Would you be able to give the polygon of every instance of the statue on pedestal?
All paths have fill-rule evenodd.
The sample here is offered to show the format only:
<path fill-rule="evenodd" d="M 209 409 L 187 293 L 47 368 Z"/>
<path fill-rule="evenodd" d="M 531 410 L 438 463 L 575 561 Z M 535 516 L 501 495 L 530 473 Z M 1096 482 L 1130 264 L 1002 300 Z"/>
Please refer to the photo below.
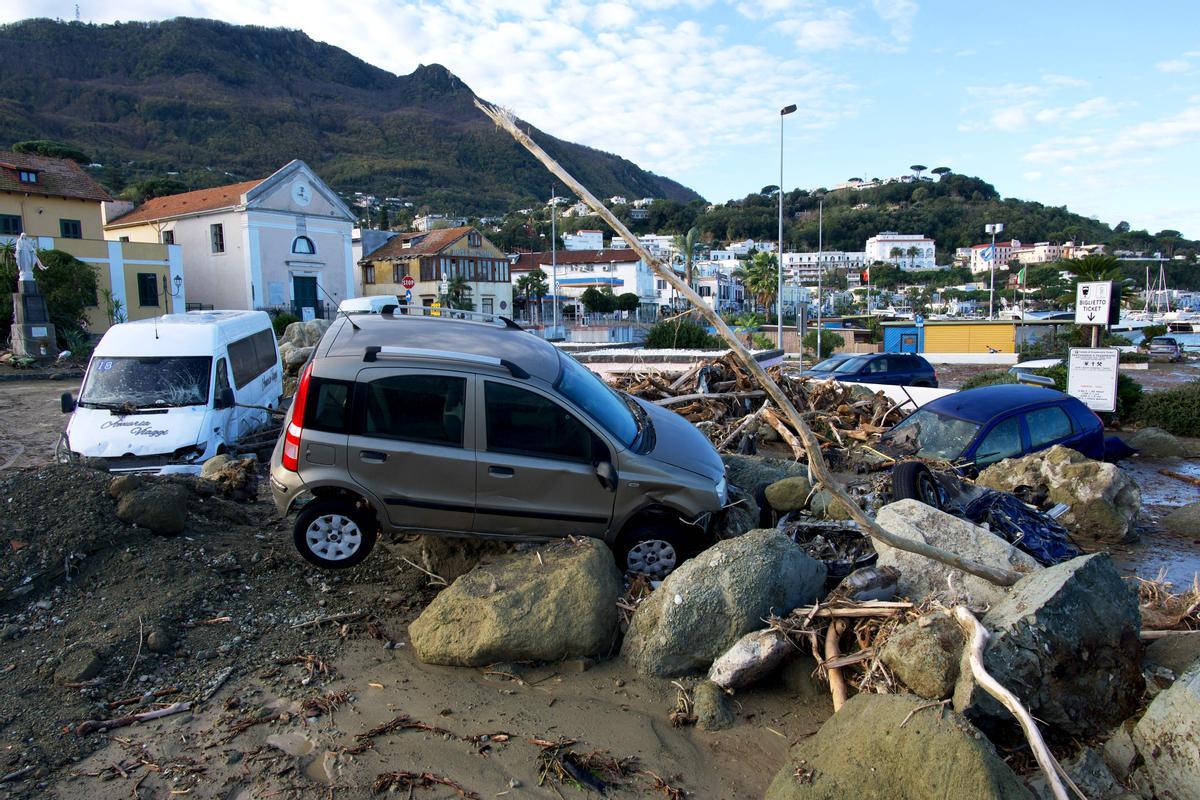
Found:
<path fill-rule="evenodd" d="M 18 274 L 18 291 L 12 295 L 14 312 L 11 339 L 14 353 L 19 356 L 43 357 L 53 355 L 56 351 L 56 340 L 54 327 L 50 322 L 45 300 L 37 288 L 34 268 L 48 269 L 38 258 L 36 241 L 23 233 L 17 239 L 14 247 Z"/>

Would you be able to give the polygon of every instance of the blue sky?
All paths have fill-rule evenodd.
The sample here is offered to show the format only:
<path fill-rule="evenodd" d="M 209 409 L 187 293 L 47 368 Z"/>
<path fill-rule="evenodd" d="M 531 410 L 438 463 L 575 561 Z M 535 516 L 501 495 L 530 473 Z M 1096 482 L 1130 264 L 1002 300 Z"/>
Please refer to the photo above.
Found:
<path fill-rule="evenodd" d="M 313 0 L 126 0 L 117 8 L 84 3 L 79 10 L 84 21 L 202 16 L 234 22 L 298 28 L 393 72 L 407 73 L 420 63 L 443 63 L 483 97 L 502 104 L 552 134 L 614 152 L 693 187 L 714 202 L 737 197 L 778 181 L 779 106 L 797 102 L 801 110 L 785 120 L 785 187 L 823 187 L 854 177 L 901 175 L 911 163 L 948 167 L 992 181 L 1002 194 L 1064 206 L 1113 224 L 1124 218 L 1136 227 L 1177 229 L 1200 238 L 1200 1 L 1167 0 L 1138 4 L 1069 0 L 1012 0 L 988 4 L 950 0 L 611 0 L 459 0 L 320 2 Z M 33 15 L 74 17 L 73 1 L 9 0 L 0 11 L 4 22 Z"/>

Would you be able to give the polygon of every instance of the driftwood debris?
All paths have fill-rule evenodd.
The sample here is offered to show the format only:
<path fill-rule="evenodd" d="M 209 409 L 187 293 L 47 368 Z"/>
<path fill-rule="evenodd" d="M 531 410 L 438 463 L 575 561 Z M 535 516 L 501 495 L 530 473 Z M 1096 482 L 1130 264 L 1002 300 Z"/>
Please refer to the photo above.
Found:
<path fill-rule="evenodd" d="M 1045 775 L 1056 800 L 1071 800 L 1059 774 L 1064 774 L 1063 769 L 1046 745 L 1034 720 L 1017 697 L 986 671 L 983 661 L 983 652 L 990 634 L 966 606 L 957 606 L 954 610 L 954 616 L 966 635 L 970 668 L 975 681 L 988 693 L 1008 709 L 1017 719 L 1029 743 L 1035 759 Z"/>
<path fill-rule="evenodd" d="M 93 733 L 131 725 L 183 712 L 192 708 L 192 701 L 175 703 L 163 708 L 106 720 L 90 720 L 79 724 L 74 731 L 78 735 L 87 735 Z"/>
<path fill-rule="evenodd" d="M 475 106 L 507 132 L 574 192 L 618 234 L 622 236 L 656 274 L 691 304 L 696 311 L 728 344 L 739 365 L 767 395 L 798 435 L 804 445 L 813 477 L 847 507 L 852 517 L 871 537 L 898 549 L 919 554 L 1002 586 L 1011 586 L 1021 579 L 1021 574 L 1014 571 L 991 567 L 959 556 L 941 548 L 893 534 L 883 528 L 851 499 L 841 484 L 830 472 L 822 455 L 819 441 L 788 395 L 756 360 L 716 311 L 708 306 L 694 289 L 671 269 L 655 258 L 611 211 L 517 126 L 514 116 L 505 110 L 485 104 L 476 99 Z"/>

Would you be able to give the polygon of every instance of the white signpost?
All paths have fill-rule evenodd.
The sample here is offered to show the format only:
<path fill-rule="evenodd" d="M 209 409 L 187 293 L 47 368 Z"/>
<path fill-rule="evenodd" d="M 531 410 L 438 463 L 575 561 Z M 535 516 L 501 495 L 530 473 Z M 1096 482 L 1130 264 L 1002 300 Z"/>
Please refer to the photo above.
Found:
<path fill-rule="evenodd" d="M 1077 293 L 1075 307 L 1075 323 L 1079 325 L 1104 326 L 1108 324 L 1111 300 L 1112 281 L 1099 281 L 1097 282 L 1081 282 L 1077 284 Z"/>
<path fill-rule="evenodd" d="M 1070 348 L 1068 365 L 1069 365 L 1067 393 L 1079 399 L 1092 410 L 1111 412 L 1115 410 L 1119 363 L 1119 351 L 1115 348 Z"/>

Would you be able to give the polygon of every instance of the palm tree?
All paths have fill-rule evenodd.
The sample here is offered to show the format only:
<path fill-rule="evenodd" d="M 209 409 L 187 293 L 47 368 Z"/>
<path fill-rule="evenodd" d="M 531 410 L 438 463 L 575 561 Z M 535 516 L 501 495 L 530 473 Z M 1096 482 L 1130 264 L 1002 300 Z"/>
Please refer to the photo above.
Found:
<path fill-rule="evenodd" d="M 915 259 L 920 252 L 919 248 L 915 246 L 910 246 L 906 251 L 907 256 L 908 254 L 910 268 L 915 266 Z"/>
<path fill-rule="evenodd" d="M 899 260 L 903 257 L 904 251 L 899 247 L 892 247 L 889 252 L 889 256 L 895 263 L 899 264 Z"/>
<path fill-rule="evenodd" d="M 470 287 L 465 277 L 461 276 L 456 276 L 449 281 L 445 298 L 445 305 L 449 308 L 469 311 L 474 310 L 474 301 L 469 297 Z"/>
<path fill-rule="evenodd" d="M 686 235 L 676 235 L 674 238 L 675 247 L 683 254 L 685 267 L 685 278 L 687 283 L 690 288 L 694 288 L 693 283 L 693 256 L 699 233 L 698 227 L 692 227 L 687 231 Z"/>
<path fill-rule="evenodd" d="M 1082 258 L 1058 262 L 1058 268 L 1071 272 L 1077 282 L 1111 281 L 1120 287 L 1120 297 L 1123 302 L 1130 300 L 1136 295 L 1136 290 L 1129 279 L 1125 278 L 1122 273 L 1120 261 L 1111 255 L 1089 255 Z M 1074 302 L 1074 286 L 1067 292 L 1068 302 Z"/>
<path fill-rule="evenodd" d="M 734 271 L 733 275 L 755 299 L 756 303 L 769 311 L 777 293 L 778 281 L 777 258 L 773 253 L 759 252 L 754 254 L 749 264 Z"/>

